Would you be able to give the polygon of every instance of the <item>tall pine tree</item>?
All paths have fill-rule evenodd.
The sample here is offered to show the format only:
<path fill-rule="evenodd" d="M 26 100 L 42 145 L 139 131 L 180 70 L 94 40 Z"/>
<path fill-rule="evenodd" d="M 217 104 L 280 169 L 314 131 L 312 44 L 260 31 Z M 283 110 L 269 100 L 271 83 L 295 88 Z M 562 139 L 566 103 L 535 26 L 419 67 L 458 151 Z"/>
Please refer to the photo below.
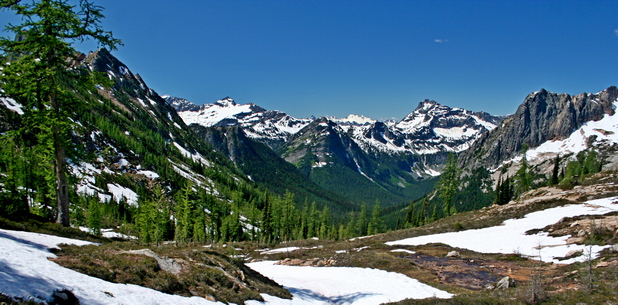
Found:
<path fill-rule="evenodd" d="M 7 30 L 15 34 L 16 39 L 0 38 L 0 50 L 4 58 L 0 63 L 1 70 L 0 79 L 5 95 L 11 97 L 24 106 L 24 119 L 30 132 L 45 134 L 47 145 L 45 150 L 53 161 L 53 171 L 55 178 L 55 196 L 58 207 L 56 220 L 64 226 L 69 226 L 69 185 L 67 177 L 67 147 L 69 143 L 70 130 L 78 124 L 70 119 L 72 112 L 79 110 L 81 101 L 72 91 L 69 86 L 89 86 L 95 89 L 91 74 L 76 68 L 78 52 L 70 45 L 75 42 L 92 39 L 104 46 L 114 49 L 121 43 L 111 33 L 103 30 L 99 23 L 103 17 L 102 8 L 88 1 L 80 0 L 78 6 L 71 6 L 67 0 L 44 0 L 28 2 L 15 0 L 0 0 L 0 8 L 13 11 L 23 19 L 21 24 L 7 26 Z"/>
<path fill-rule="evenodd" d="M 457 165 L 457 155 L 453 153 L 450 153 L 447 158 L 447 162 L 440 177 L 440 180 L 437 187 L 438 191 L 438 195 L 444 200 L 444 205 L 443 207 L 445 216 L 450 216 L 452 213 L 452 199 L 457 191 L 460 183 L 460 178 L 459 176 L 461 171 Z"/>

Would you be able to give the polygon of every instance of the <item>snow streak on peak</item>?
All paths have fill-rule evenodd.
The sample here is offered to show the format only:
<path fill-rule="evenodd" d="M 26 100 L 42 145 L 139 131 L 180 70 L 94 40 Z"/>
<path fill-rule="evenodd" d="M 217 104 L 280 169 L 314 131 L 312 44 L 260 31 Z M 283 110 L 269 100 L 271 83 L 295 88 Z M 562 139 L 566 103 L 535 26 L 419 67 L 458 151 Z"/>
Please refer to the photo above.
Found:
<path fill-rule="evenodd" d="M 361 115 L 351 114 L 344 118 L 327 117 L 330 119 L 330 120 L 343 125 L 368 125 L 376 123 L 377 121 L 367 117 Z"/>

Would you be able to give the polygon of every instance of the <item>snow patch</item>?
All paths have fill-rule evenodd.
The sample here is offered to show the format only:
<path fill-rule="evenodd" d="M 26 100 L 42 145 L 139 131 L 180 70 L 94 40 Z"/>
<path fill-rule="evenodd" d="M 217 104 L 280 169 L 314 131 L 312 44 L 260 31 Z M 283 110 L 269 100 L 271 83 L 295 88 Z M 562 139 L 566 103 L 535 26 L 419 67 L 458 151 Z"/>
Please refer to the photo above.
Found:
<path fill-rule="evenodd" d="M 215 304 L 224 304 L 212 302 L 200 297 L 185 297 L 167 294 L 137 285 L 112 283 L 65 268 L 48 259 L 57 257 L 48 250 L 58 248 L 58 244 L 89 245 L 94 243 L 84 241 L 43 234 L 0 229 L 0 284 L 0 290 L 3 294 L 16 298 L 35 301 L 41 303 L 47 303 L 54 290 L 68 289 L 78 298 L 81 304 Z"/>
<path fill-rule="evenodd" d="M 137 193 L 130 189 L 119 185 L 114 183 L 115 184 L 107 184 L 108 189 L 111 194 L 112 192 L 112 197 L 117 203 L 124 199 L 128 204 L 133 206 L 137 206 L 138 202 L 138 197 Z"/>
<path fill-rule="evenodd" d="M 0 97 L 0 102 L 7 108 L 19 114 L 19 115 L 23 115 L 24 113 L 23 109 L 22 108 L 23 106 L 15 101 L 16 100 L 6 97 Z"/>
<path fill-rule="evenodd" d="M 290 291 L 293 296 L 293 300 L 286 300 L 267 295 L 263 295 L 268 304 L 353 304 L 357 305 L 370 304 L 377 304 L 402 300 L 408 298 L 418 299 L 435 297 L 440 298 L 450 298 L 452 294 L 435 288 L 399 273 L 389 272 L 383 270 L 364 268 L 340 267 L 315 267 L 275 265 L 274 260 L 247 264 L 251 268 L 276 281 Z M 262 303 L 255 301 L 247 301 L 246 304 L 257 305 Z"/>
<path fill-rule="evenodd" d="M 613 203 L 618 197 L 607 198 L 589 201 L 583 204 L 575 204 L 552 208 L 527 214 L 524 218 L 506 220 L 502 225 L 480 229 L 428 235 L 388 242 L 387 245 L 422 245 L 430 243 L 443 243 L 454 247 L 463 248 L 482 253 L 502 253 L 506 254 L 519 253 L 531 258 L 548 262 L 567 264 L 585 261 L 586 257 L 582 256 L 566 260 L 558 260 L 559 256 L 564 258 L 569 251 L 586 251 L 587 246 L 573 244 L 567 245 L 566 241 L 569 236 L 555 237 L 550 237 L 547 232 L 542 232 L 532 235 L 526 235 L 525 232 L 532 229 L 543 228 L 548 225 L 554 224 L 564 217 L 572 217 L 582 215 L 600 215 L 614 211 L 618 211 L 618 204 Z M 600 251 L 611 246 L 592 246 L 592 258 L 598 257 Z"/>

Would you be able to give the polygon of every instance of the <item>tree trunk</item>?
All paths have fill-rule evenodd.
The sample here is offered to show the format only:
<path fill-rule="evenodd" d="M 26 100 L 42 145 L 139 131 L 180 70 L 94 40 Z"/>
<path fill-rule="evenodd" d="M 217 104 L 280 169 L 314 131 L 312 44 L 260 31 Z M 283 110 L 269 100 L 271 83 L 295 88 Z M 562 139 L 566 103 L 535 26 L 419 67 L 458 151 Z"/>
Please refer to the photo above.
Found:
<path fill-rule="evenodd" d="M 66 173 L 66 157 L 65 148 L 59 136 L 59 133 L 55 127 L 54 134 L 55 158 L 56 166 L 57 198 L 58 208 L 57 223 L 59 223 L 66 227 L 70 226 L 69 208 L 69 204 L 68 183 Z"/>
<path fill-rule="evenodd" d="M 66 173 L 67 166 L 66 165 L 66 149 L 56 120 L 59 111 L 59 107 L 55 92 L 51 93 L 50 100 L 54 117 L 52 120 L 52 127 L 55 163 L 56 183 L 56 196 L 58 205 L 57 212 L 57 218 L 56 222 L 66 227 L 70 226 L 68 183 Z"/>

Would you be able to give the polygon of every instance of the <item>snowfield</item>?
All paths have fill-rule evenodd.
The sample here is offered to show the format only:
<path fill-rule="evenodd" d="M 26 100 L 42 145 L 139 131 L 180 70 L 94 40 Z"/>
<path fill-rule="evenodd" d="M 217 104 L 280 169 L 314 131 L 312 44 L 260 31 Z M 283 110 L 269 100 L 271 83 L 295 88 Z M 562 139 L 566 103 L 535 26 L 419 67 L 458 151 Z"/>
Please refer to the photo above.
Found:
<path fill-rule="evenodd" d="M 95 304 L 209 304 L 224 304 L 211 302 L 203 298 L 195 297 L 190 298 L 166 294 L 161 292 L 135 285 L 117 284 L 91 277 L 63 267 L 47 259 L 55 257 L 48 249 L 57 248 L 58 244 L 66 244 L 87 245 L 93 243 L 43 234 L 6 230 L 0 229 L 0 290 L 3 294 L 28 300 L 31 299 L 38 302 L 46 302 L 55 290 L 68 289 L 74 293 L 82 305 Z"/>
<path fill-rule="evenodd" d="M 614 211 L 618 211 L 618 204 L 615 203 L 618 197 L 607 198 L 589 201 L 583 204 L 575 204 L 552 208 L 527 214 L 524 218 L 506 220 L 502 225 L 487 228 L 421 236 L 385 243 L 389 245 L 420 245 L 432 243 L 441 243 L 456 247 L 484 253 L 502 253 L 506 254 L 519 253 L 527 257 L 544 261 L 565 264 L 587 260 L 587 254 L 567 260 L 558 260 L 557 258 L 566 256 L 569 251 L 582 251 L 586 254 L 591 248 L 593 258 L 598 257 L 600 251 L 611 246 L 594 246 L 590 247 L 575 244 L 567 245 L 566 241 L 569 236 L 555 237 L 550 237 L 546 231 L 531 235 L 526 235 L 525 232 L 532 229 L 541 229 L 548 225 L 554 224 L 564 217 L 572 217 L 582 215 L 601 215 Z"/>
<path fill-rule="evenodd" d="M 93 243 L 49 235 L 0 229 L 0 292 L 8 296 L 45 303 L 55 290 L 67 289 L 73 292 L 82 304 L 218 304 L 199 297 L 185 297 L 166 294 L 140 286 L 110 283 L 63 267 L 49 260 L 56 256 L 48 250 L 62 244 L 88 245 Z M 265 304 L 278 305 L 309 304 L 376 304 L 410 298 L 451 298 L 451 294 L 419 282 L 402 274 L 375 269 L 344 267 L 315 267 L 275 265 L 273 260 L 247 264 L 252 268 L 289 289 L 293 296 L 292 301 L 264 294 Z M 418 245 L 437 242 L 485 253 L 518 253 L 548 262 L 567 263 L 586 260 L 587 255 L 561 261 L 556 258 L 566 256 L 567 252 L 574 250 L 588 251 L 587 246 L 566 244 L 567 237 L 550 237 L 544 232 L 532 235 L 524 235 L 526 231 L 556 223 L 562 218 L 583 215 L 599 215 L 618 210 L 617 197 L 589 201 L 583 204 L 568 205 L 531 213 L 520 219 L 507 220 L 502 225 L 476 230 L 422 236 L 386 243 L 390 245 Z M 593 257 L 597 256 L 604 246 L 591 247 Z M 270 251 L 294 251 L 294 248 L 283 248 Z M 251 305 L 264 304 L 257 301 L 247 301 Z M 396 252 L 412 252 L 396 248 Z"/>
<path fill-rule="evenodd" d="M 43 234 L 0 229 L 0 292 L 8 296 L 40 302 L 48 301 L 54 290 L 69 289 L 84 305 L 91 304 L 220 304 L 198 297 L 185 297 L 166 294 L 142 286 L 111 283 L 63 267 L 49 260 L 56 256 L 48 250 L 62 244 L 91 245 L 89 242 Z M 278 305 L 283 304 L 375 304 L 407 298 L 450 297 L 450 294 L 421 283 L 402 274 L 373 269 L 361 268 L 312 267 L 279 266 L 270 261 L 250 264 L 249 266 L 289 288 L 294 297 L 291 301 L 263 294 L 266 304 Z M 265 304 L 257 301 L 248 301 L 252 305 Z"/>
<path fill-rule="evenodd" d="M 402 274 L 375 269 L 344 267 L 316 267 L 275 265 L 276 261 L 264 261 L 248 264 L 248 266 L 281 284 L 293 294 L 293 299 L 289 300 L 263 295 L 268 304 L 284 305 L 291 304 L 336 304 L 340 305 L 351 304 L 359 305 L 366 304 L 377 304 L 402 300 L 408 298 L 414 298 L 418 299 L 435 297 L 440 298 L 450 298 L 452 294 L 419 282 Z M 262 304 L 259 302 L 251 301 L 246 303 L 252 305 Z"/>

